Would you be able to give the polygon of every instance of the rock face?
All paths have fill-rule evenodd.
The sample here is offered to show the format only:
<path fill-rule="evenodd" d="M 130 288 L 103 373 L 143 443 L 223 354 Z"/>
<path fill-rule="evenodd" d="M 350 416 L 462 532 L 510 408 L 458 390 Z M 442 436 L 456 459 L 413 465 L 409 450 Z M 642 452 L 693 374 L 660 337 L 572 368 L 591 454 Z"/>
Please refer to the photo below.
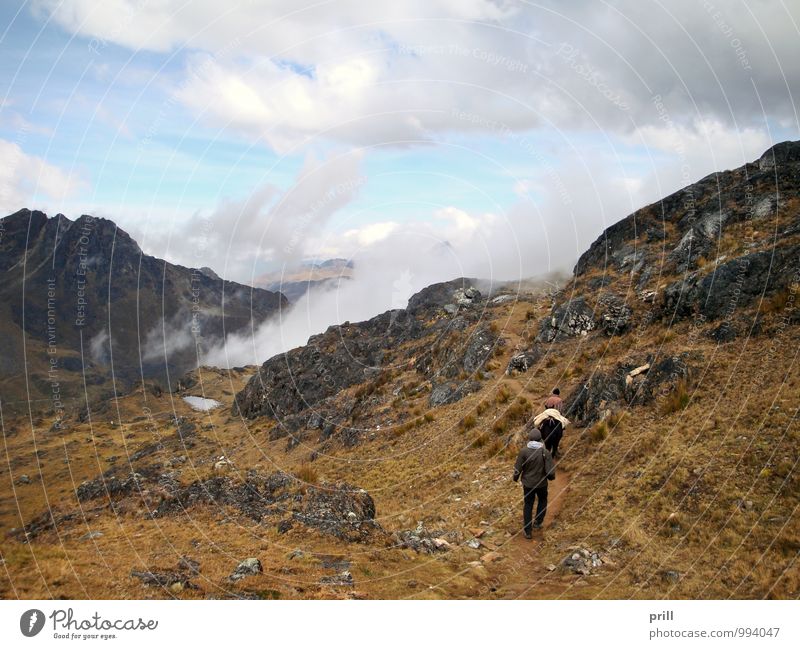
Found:
<path fill-rule="evenodd" d="M 330 327 L 325 333 L 310 338 L 308 344 L 267 360 L 234 400 L 233 413 L 248 418 L 267 417 L 280 423 L 274 435 L 297 435 L 304 429 L 323 429 L 323 437 L 328 438 L 331 434 L 348 435 L 348 427 L 327 428 L 357 410 L 364 398 L 376 390 L 390 373 L 386 368 L 414 359 L 414 368 L 431 385 L 430 404 L 435 406 L 457 401 L 476 387 L 470 377 L 480 372 L 497 347 L 503 343 L 491 329 L 478 326 L 482 298 L 479 291 L 463 279 L 430 286 L 410 298 L 407 309 L 389 311 L 367 321 Z M 333 402 L 346 389 L 363 383 L 365 395 L 350 405 L 347 411 Z M 447 313 L 447 305 L 457 305 L 455 315 Z M 353 431 L 351 443 L 357 441 L 359 435 Z"/>
<path fill-rule="evenodd" d="M 565 400 L 565 415 L 580 425 L 588 425 L 604 417 L 610 409 L 616 407 L 650 403 L 663 391 L 667 390 L 681 380 L 689 377 L 691 370 L 687 356 L 677 357 L 669 357 L 658 359 L 651 355 L 644 358 L 632 359 L 617 365 L 613 371 L 606 373 L 596 373 L 583 381 L 573 390 Z"/>
<path fill-rule="evenodd" d="M 576 297 L 554 308 L 550 316 L 541 321 L 537 341 L 549 343 L 566 339 L 570 337 L 585 336 L 595 328 L 595 319 L 594 312 L 583 297 Z"/>
<path fill-rule="evenodd" d="M 599 301 L 602 307 L 602 311 L 599 321 L 599 326 L 606 335 L 621 335 L 627 332 L 630 328 L 633 314 L 631 307 L 623 301 L 620 297 L 610 294 L 604 294 Z"/>
<path fill-rule="evenodd" d="M 800 215 L 796 206 L 800 198 L 800 142 L 783 142 L 769 149 L 758 160 L 733 170 L 714 173 L 634 213 L 608 228 L 576 262 L 573 284 L 557 297 L 551 314 L 540 322 L 537 341 L 551 343 L 589 335 L 598 329 L 609 335 L 623 335 L 635 328 L 642 331 L 652 323 L 672 324 L 692 318 L 702 330 L 702 334 L 722 343 L 759 330 L 761 322 L 753 309 L 765 301 L 767 310 L 784 311 L 782 293 L 791 292 L 791 285 L 800 284 Z M 791 322 L 798 318 L 796 309 L 787 309 Z"/>
<path fill-rule="evenodd" d="M 800 267 L 800 244 L 773 249 L 756 252 L 738 257 L 720 265 L 714 270 L 705 274 L 693 273 L 671 284 L 664 289 L 661 300 L 660 313 L 662 317 L 679 320 L 698 314 L 711 321 L 731 315 L 738 309 L 751 304 L 762 295 L 788 286 Z"/>
<path fill-rule="evenodd" d="M 0 349 L 0 378 L 23 372 L 25 360 L 20 355 L 27 345 L 29 369 L 33 374 L 32 386 L 37 387 L 37 361 L 48 362 L 47 345 L 55 343 L 63 396 L 70 397 L 69 377 L 75 375 L 77 396 L 83 398 L 84 367 L 89 385 L 109 381 L 112 370 L 118 385 L 139 384 L 144 376 L 167 386 L 198 363 L 198 354 L 222 340 L 225 333 L 246 330 L 254 321 L 259 323 L 289 304 L 281 294 L 222 280 L 208 271 L 186 268 L 144 254 L 135 241 L 109 220 L 85 215 L 73 221 L 60 214 L 51 218 L 41 212 L 24 209 L 2 219 L 0 243 L 0 324 L 4 333 Z M 27 344 L 23 347 L 23 320 Z"/>
<path fill-rule="evenodd" d="M 512 356 L 506 370 L 506 374 L 510 375 L 516 372 L 524 373 L 535 366 L 543 356 L 543 352 L 537 345 L 531 349 Z"/>

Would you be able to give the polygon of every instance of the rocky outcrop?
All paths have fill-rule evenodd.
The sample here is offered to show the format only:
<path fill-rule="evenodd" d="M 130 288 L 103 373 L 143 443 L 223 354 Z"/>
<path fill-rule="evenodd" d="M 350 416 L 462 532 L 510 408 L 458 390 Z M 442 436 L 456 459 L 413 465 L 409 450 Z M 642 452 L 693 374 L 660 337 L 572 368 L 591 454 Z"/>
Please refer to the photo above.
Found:
<path fill-rule="evenodd" d="M 662 293 L 659 313 L 662 319 L 677 320 L 699 315 L 710 321 L 731 316 L 737 309 L 751 304 L 763 295 L 788 286 L 800 268 L 800 246 L 795 245 L 787 248 L 778 248 L 751 253 L 731 260 L 720 265 L 714 270 L 705 274 L 695 272 L 667 286 Z"/>
<path fill-rule="evenodd" d="M 599 320 L 599 327 L 605 334 L 611 336 L 624 334 L 630 329 L 633 313 L 631 308 L 621 297 L 611 294 L 604 294 L 599 301 L 601 312 Z"/>
<path fill-rule="evenodd" d="M 686 354 L 681 356 L 657 359 L 653 356 L 628 360 L 617 365 L 612 371 L 605 373 L 596 373 L 581 382 L 569 395 L 565 400 L 565 415 L 580 425 L 588 425 L 603 418 L 612 409 L 616 407 L 650 403 L 660 394 L 689 376 L 691 371 Z"/>
<path fill-rule="evenodd" d="M 534 346 L 530 349 L 514 355 L 509 362 L 506 371 L 506 375 L 511 375 L 515 372 L 523 373 L 534 367 L 543 356 L 543 352 L 539 346 Z"/>
<path fill-rule="evenodd" d="M 364 322 L 341 324 L 309 339 L 308 344 L 267 360 L 234 399 L 233 413 L 248 418 L 266 417 L 278 420 L 281 434 L 296 432 L 310 418 L 306 411 L 315 410 L 351 386 L 379 381 L 385 366 L 390 365 L 400 346 L 434 335 L 441 344 L 420 344 L 415 364 L 416 369 L 433 383 L 432 402 L 449 403 L 460 398 L 471 389 L 462 379 L 458 385 L 453 385 L 463 372 L 470 376 L 481 370 L 497 345 L 503 344 L 490 329 L 478 327 L 467 331 L 480 317 L 475 307 L 481 300 L 480 292 L 462 279 L 430 286 L 411 298 L 407 309 L 390 311 Z M 444 315 L 447 304 L 458 305 L 459 314 L 451 319 Z M 407 350 L 406 356 L 413 354 L 414 350 Z"/>
<path fill-rule="evenodd" d="M 73 221 L 60 214 L 49 219 L 45 213 L 24 209 L 2 219 L 0 243 L 0 299 L 6 306 L 0 324 L 5 341 L 0 344 L 0 375 L 17 375 L 46 357 L 48 330 L 57 332 L 58 354 L 49 358 L 57 363 L 62 398 L 75 397 L 84 400 L 84 379 L 89 386 L 113 382 L 118 391 L 141 384 L 143 378 L 172 388 L 178 377 L 198 364 L 198 357 L 232 333 L 248 331 L 253 322 L 263 322 L 289 304 L 282 294 L 222 280 L 207 271 L 182 267 L 143 253 L 138 244 L 111 220 L 84 215 Z M 28 361 L 19 355 L 27 347 Z M 25 345 L 22 340 L 24 320 Z M 43 390 L 51 389 L 46 381 Z"/>
<path fill-rule="evenodd" d="M 559 306 L 553 308 L 551 315 L 541 321 L 536 340 L 540 342 L 554 342 L 566 339 L 570 337 L 584 336 L 595 329 L 595 323 L 594 312 L 583 297 L 577 297 L 571 299 Z"/>

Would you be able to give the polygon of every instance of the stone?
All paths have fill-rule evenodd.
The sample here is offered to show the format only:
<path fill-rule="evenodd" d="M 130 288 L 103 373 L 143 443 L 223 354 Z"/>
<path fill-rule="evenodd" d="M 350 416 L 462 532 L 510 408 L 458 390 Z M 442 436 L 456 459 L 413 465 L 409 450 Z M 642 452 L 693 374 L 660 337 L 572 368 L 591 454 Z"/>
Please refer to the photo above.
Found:
<path fill-rule="evenodd" d="M 491 551 L 481 556 L 481 563 L 487 564 L 497 562 L 502 559 L 502 555 L 495 551 Z"/>
<path fill-rule="evenodd" d="M 551 343 L 569 338 L 585 336 L 591 331 L 595 329 L 595 323 L 594 312 L 588 305 L 583 297 L 575 297 L 560 305 L 553 307 L 551 314 L 540 322 L 539 331 L 536 338 L 537 342 Z"/>
<path fill-rule="evenodd" d="M 522 373 L 526 372 L 531 368 L 535 366 L 538 361 L 543 357 L 543 351 L 537 345 L 531 349 L 514 355 L 509 362 L 505 374 L 510 375 L 514 372 L 518 372 Z"/>
<path fill-rule="evenodd" d="M 177 566 L 178 570 L 194 575 L 199 574 L 200 570 L 200 563 L 197 561 L 183 555 L 179 560 Z"/>
<path fill-rule="evenodd" d="M 319 580 L 321 584 L 337 586 L 351 586 L 355 583 L 352 574 L 348 569 L 336 575 L 323 577 Z"/>
<path fill-rule="evenodd" d="M 511 294 L 504 294 L 492 298 L 491 303 L 494 305 L 499 305 L 515 301 L 518 296 Z"/>
<path fill-rule="evenodd" d="M 31 480 L 29 476 L 25 474 L 23 474 L 18 477 L 17 484 L 20 485 L 27 484 L 31 484 Z"/>
<path fill-rule="evenodd" d="M 479 290 L 470 286 L 471 287 L 457 289 L 453 294 L 453 301 L 459 306 L 471 306 L 479 301 L 481 297 L 481 294 Z"/>
<path fill-rule="evenodd" d="M 92 540 L 100 538 L 103 536 L 103 533 L 99 531 L 90 531 L 80 537 L 80 540 L 86 541 L 87 540 Z"/>
<path fill-rule="evenodd" d="M 589 575 L 594 568 L 598 568 L 602 566 L 603 562 L 598 553 L 585 548 L 575 548 L 561 562 L 562 568 L 580 575 Z"/>
<path fill-rule="evenodd" d="M 467 542 L 467 546 L 473 549 L 478 549 L 481 547 L 481 543 L 479 539 L 475 538 L 468 540 Z"/>
<path fill-rule="evenodd" d="M 222 456 L 214 463 L 214 468 L 215 472 L 219 473 L 223 473 L 228 471 L 232 467 L 232 463 L 228 459 Z"/>
<path fill-rule="evenodd" d="M 252 557 L 240 562 L 228 579 L 232 582 L 238 581 L 248 576 L 251 576 L 263 573 L 263 568 L 259 559 Z"/>
<path fill-rule="evenodd" d="M 602 310 L 599 321 L 599 325 L 603 332 L 609 336 L 625 334 L 630 328 L 632 316 L 632 309 L 619 297 L 615 295 L 605 295 L 599 299 L 599 304 Z"/>

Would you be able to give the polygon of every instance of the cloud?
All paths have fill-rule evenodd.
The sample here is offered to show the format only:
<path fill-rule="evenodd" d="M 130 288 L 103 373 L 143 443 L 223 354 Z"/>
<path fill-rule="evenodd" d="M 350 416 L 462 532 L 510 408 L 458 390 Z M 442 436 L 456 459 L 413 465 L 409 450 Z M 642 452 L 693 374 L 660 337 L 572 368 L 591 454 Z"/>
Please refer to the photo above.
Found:
<path fill-rule="evenodd" d="M 535 6 L 486 0 L 414 0 L 402 3 L 378 3 L 367 0 L 346 0 L 334 3 L 288 2 L 250 3 L 220 14 L 217 3 L 170 1 L 155 3 L 118 0 L 100 5 L 83 0 L 40 0 L 35 7 L 65 28 L 89 38 L 163 52 L 185 47 L 197 53 L 187 59 L 185 78 L 176 95 L 205 120 L 262 141 L 281 153 L 321 138 L 354 145 L 385 143 L 405 146 L 410 141 L 429 140 L 432 133 L 494 133 L 499 125 L 512 130 L 593 128 L 624 134 L 660 123 L 651 97 L 661 95 L 676 122 L 693 129 L 698 120 L 712 119 L 730 127 L 764 126 L 765 108 L 772 119 L 798 126 L 792 89 L 800 86 L 800 58 L 795 55 L 799 7 L 776 0 L 764 0 L 754 10 L 681 0 L 664 5 L 630 1 L 621 3 L 547 2 Z M 480 119 L 458 119 L 453 109 L 479 115 Z"/>
<path fill-rule="evenodd" d="M 3 161 L 0 171 L 0 211 L 4 214 L 16 211 L 24 206 L 43 208 L 50 206 L 58 211 L 64 201 L 86 188 L 87 184 L 83 178 L 73 173 L 68 173 L 38 157 L 24 152 L 19 144 L 0 139 L 0 157 Z"/>
<path fill-rule="evenodd" d="M 355 150 L 321 158 L 309 153 L 290 186 L 282 189 L 269 182 L 263 184 L 243 199 L 225 200 L 209 212 L 200 212 L 181 219 L 166 219 L 167 232 L 143 232 L 134 222 L 131 231 L 148 243 L 144 246 L 148 253 L 191 267 L 209 266 L 224 278 L 252 284 L 255 276 L 263 271 L 262 263 L 269 262 L 273 265 L 292 262 L 309 256 L 309 243 L 319 236 L 332 216 L 356 198 L 367 180 L 361 173 L 362 152 Z M 379 236 L 382 227 L 376 224 L 372 237 Z"/>

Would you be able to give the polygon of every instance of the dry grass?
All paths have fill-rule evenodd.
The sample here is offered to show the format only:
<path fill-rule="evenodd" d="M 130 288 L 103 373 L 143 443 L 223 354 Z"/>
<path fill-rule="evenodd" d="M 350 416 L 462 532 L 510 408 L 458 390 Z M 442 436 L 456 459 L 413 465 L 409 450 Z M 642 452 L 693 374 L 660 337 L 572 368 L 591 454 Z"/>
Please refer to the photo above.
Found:
<path fill-rule="evenodd" d="M 297 469 L 296 474 L 297 479 L 306 484 L 315 485 L 319 483 L 319 473 L 315 467 L 309 464 L 304 464 Z"/>
<path fill-rule="evenodd" d="M 373 598 L 462 598 L 515 596 L 551 598 L 747 598 L 800 596 L 800 578 L 792 568 L 800 543 L 797 509 L 800 481 L 793 465 L 800 437 L 791 425 L 800 386 L 800 372 L 789 355 L 775 354 L 761 390 L 770 398 L 743 400 L 741 376 L 755 375 L 763 363 L 764 344 L 720 350 L 700 339 L 693 344 L 713 363 L 695 389 L 700 397 L 714 393 L 714 400 L 688 401 L 689 385 L 681 386 L 687 400 L 679 405 L 680 417 L 662 417 L 662 401 L 608 416 L 599 439 L 567 429 L 559 473 L 570 477 L 557 525 L 548 529 L 534 554 L 505 539 L 519 529 L 518 491 L 508 478 L 510 463 L 519 446 L 505 442 L 532 406 L 517 396 L 528 389 L 535 404 L 555 384 L 567 395 L 577 383 L 559 381 L 571 358 L 586 366 L 606 342 L 601 336 L 587 340 L 565 341 L 533 375 L 488 382 L 460 402 L 415 415 L 387 408 L 396 403 L 389 390 L 372 392 L 379 404 L 365 419 L 388 432 L 348 449 L 332 438 L 311 466 L 308 453 L 318 447 L 315 436 L 306 434 L 303 448 L 287 449 L 286 438 L 269 440 L 266 422 L 241 422 L 221 409 L 208 415 L 179 410 L 198 424 L 197 445 L 188 449 L 182 482 L 212 475 L 209 458 L 226 453 L 241 472 L 253 467 L 270 473 L 276 466 L 313 485 L 323 475 L 326 483 L 343 482 L 365 488 L 373 496 L 380 524 L 389 532 L 412 528 L 424 517 L 439 529 L 466 534 L 486 520 L 494 531 L 485 540 L 499 545 L 503 560 L 479 570 L 464 569 L 479 555 L 463 546 L 436 557 L 375 545 L 353 545 L 297 526 L 284 535 L 209 507 L 194 507 L 189 516 L 152 520 L 137 510 L 120 517 L 102 511 L 89 525 L 105 534 L 94 543 L 78 540 L 88 529 L 83 523 L 23 545 L 4 535 L 0 540 L 6 570 L 0 571 L 0 594 L 4 597 L 173 597 L 170 593 L 145 588 L 129 576 L 131 568 L 171 567 L 183 553 L 202 563 L 201 590 L 181 592 L 180 598 L 200 598 L 240 589 L 263 597 L 300 598 L 347 597 L 353 589 Z M 101 423 L 77 425 L 59 436 L 39 435 L 42 473 L 48 496 L 56 506 L 69 507 L 72 485 L 110 468 L 109 457 L 120 456 L 173 431 L 170 394 L 148 404 L 155 414 L 155 426 L 133 420 L 142 414 L 142 404 L 132 398 L 121 400 L 123 426 L 113 430 Z M 27 472 L 35 481 L 29 486 L 12 483 L 7 464 L 0 468 L 0 519 L 4 529 L 19 526 L 18 504 L 26 521 L 46 508 L 27 418 L 5 424 L 15 434 L 6 437 L 14 477 Z M 577 543 L 609 555 L 615 562 L 580 580 L 544 567 L 563 559 L 565 548 Z M 356 588 L 333 590 L 318 584 L 328 574 L 316 556 L 344 556 L 352 560 Z M 238 559 L 257 555 L 264 565 L 264 574 L 232 587 L 226 580 Z M 520 342 L 530 304 L 517 307 L 502 328 L 510 351 Z M 631 354 L 630 340 L 620 336 L 602 362 L 610 366 Z M 789 326 L 780 347 L 794 349 L 800 342 L 798 329 Z M 223 382 L 208 395 L 229 404 L 231 384 Z M 649 351 L 662 331 L 654 326 L 638 343 Z M 411 369 L 394 377 L 406 388 L 420 377 Z M 743 456 L 742 432 L 758 427 L 759 434 L 744 442 L 752 451 Z M 288 548 L 302 547 L 305 558 L 287 559 Z M 663 580 L 664 570 L 682 575 L 677 584 Z M 530 569 L 520 576 L 520 560 L 530 555 Z M 502 433 L 489 426 L 493 412 L 498 416 Z M 754 502 L 749 510 L 735 505 L 740 498 Z M 64 445 L 70 449 L 70 466 L 63 464 Z M 678 352 L 685 337 L 678 334 L 673 341 Z M 152 459 L 170 460 L 169 453 Z"/>
<path fill-rule="evenodd" d="M 661 411 L 663 415 L 667 415 L 682 411 L 689 405 L 691 396 L 689 390 L 688 382 L 685 380 L 680 380 L 677 384 L 674 389 L 667 394 L 662 404 Z"/>

